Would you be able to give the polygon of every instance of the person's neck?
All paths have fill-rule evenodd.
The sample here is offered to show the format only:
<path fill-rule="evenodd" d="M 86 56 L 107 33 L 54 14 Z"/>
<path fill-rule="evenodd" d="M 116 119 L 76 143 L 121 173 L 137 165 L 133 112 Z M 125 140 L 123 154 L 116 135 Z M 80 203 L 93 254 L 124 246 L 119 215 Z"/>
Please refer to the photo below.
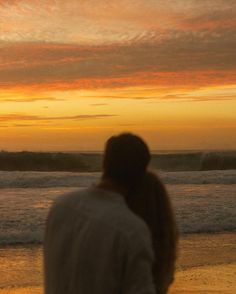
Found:
<path fill-rule="evenodd" d="M 96 186 L 99 188 L 106 190 L 115 192 L 120 194 L 125 197 L 126 193 L 126 189 L 120 185 L 119 185 L 110 179 L 102 179 L 100 183 Z"/>

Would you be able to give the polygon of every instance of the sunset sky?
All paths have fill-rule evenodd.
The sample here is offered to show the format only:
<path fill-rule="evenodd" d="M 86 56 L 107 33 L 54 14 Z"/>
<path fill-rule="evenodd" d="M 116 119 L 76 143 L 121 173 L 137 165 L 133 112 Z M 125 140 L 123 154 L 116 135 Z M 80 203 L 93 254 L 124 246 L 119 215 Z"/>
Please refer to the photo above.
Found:
<path fill-rule="evenodd" d="M 105 140 L 111 135 L 126 131 L 134 132 L 144 137 L 153 150 L 202 149 L 236 149 L 236 0 L 64 0 L 0 0 L 0 150 L 102 150 Z"/>

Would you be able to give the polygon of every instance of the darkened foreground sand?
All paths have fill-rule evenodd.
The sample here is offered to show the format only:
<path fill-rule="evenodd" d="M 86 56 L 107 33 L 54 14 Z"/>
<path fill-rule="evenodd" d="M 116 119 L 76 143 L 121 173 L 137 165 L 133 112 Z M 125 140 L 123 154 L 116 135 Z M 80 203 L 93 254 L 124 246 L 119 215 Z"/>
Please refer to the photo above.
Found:
<path fill-rule="evenodd" d="M 206 266 L 198 267 L 177 272 L 176 276 L 176 280 L 171 289 L 169 294 L 198 294 L 196 293 L 203 294 L 213 293 L 216 294 L 236 294 L 236 263 L 232 264 L 211 266 Z"/>
<path fill-rule="evenodd" d="M 209 294 L 236 294 L 236 263 L 233 264 L 225 265 L 209 266 L 205 266 L 179 271 L 177 272 L 176 277 L 176 281 L 173 285 L 170 291 L 170 294 Z M 42 288 L 38 287 L 28 287 L 26 288 L 20 288 L 8 289 L 0 290 L 0 294 L 42 294 L 43 292 Z"/>
<path fill-rule="evenodd" d="M 180 246 L 180 256 L 175 281 L 170 290 L 169 294 L 236 294 L 236 234 L 228 234 L 200 235 L 186 235 L 181 239 Z M 15 286 L 7 286 L 5 282 L 9 281 L 9 276 L 6 277 L 4 285 L 0 285 L 0 294 L 42 294 L 42 272 L 41 267 L 42 251 L 40 247 L 34 249 L 30 248 L 28 257 L 23 248 L 5 249 L 12 251 L 8 253 L 0 255 L 0 262 L 5 261 L 6 269 L 11 276 L 18 277 L 18 283 L 14 283 Z M 21 259 L 22 252 L 17 255 L 18 250 L 23 250 L 24 255 Z M 11 253 L 12 259 L 9 265 L 8 261 Z M 30 273 L 32 273 L 32 277 L 29 277 Z M 12 256 L 13 252 L 16 257 Z M 16 273 L 14 274 L 13 269 Z"/>
<path fill-rule="evenodd" d="M 28 287 L 26 288 L 20 288 L 4 289 L 0 289 L 0 294 L 42 294 L 43 292 L 42 288 L 40 287 Z"/>

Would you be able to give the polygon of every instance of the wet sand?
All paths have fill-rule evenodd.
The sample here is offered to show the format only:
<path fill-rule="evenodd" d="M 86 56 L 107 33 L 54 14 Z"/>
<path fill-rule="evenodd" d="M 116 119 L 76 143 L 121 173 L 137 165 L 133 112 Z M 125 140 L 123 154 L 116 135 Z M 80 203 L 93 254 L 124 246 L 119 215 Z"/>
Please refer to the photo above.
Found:
<path fill-rule="evenodd" d="M 180 245 L 180 251 L 175 281 L 168 294 L 224 294 L 236 294 L 236 233 L 229 234 L 200 234 L 188 235 L 181 238 Z M 1 266 L 0 289 L 0 294 L 43 294 L 42 283 L 42 250 L 40 246 L 29 247 L 31 248 L 15 246 L 14 248 L 1 248 L 0 261 Z"/>

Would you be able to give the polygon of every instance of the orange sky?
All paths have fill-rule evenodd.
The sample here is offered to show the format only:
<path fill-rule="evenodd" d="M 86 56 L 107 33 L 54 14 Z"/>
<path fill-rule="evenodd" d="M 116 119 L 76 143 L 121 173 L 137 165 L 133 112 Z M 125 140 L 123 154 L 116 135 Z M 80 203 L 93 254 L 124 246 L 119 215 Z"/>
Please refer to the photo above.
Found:
<path fill-rule="evenodd" d="M 114 134 L 125 131 L 136 132 L 146 139 L 152 149 L 236 149 L 236 70 L 236 0 L 159 0 L 79 0 L 0 0 L 0 149 L 9 150 L 102 150 L 105 139 Z"/>

